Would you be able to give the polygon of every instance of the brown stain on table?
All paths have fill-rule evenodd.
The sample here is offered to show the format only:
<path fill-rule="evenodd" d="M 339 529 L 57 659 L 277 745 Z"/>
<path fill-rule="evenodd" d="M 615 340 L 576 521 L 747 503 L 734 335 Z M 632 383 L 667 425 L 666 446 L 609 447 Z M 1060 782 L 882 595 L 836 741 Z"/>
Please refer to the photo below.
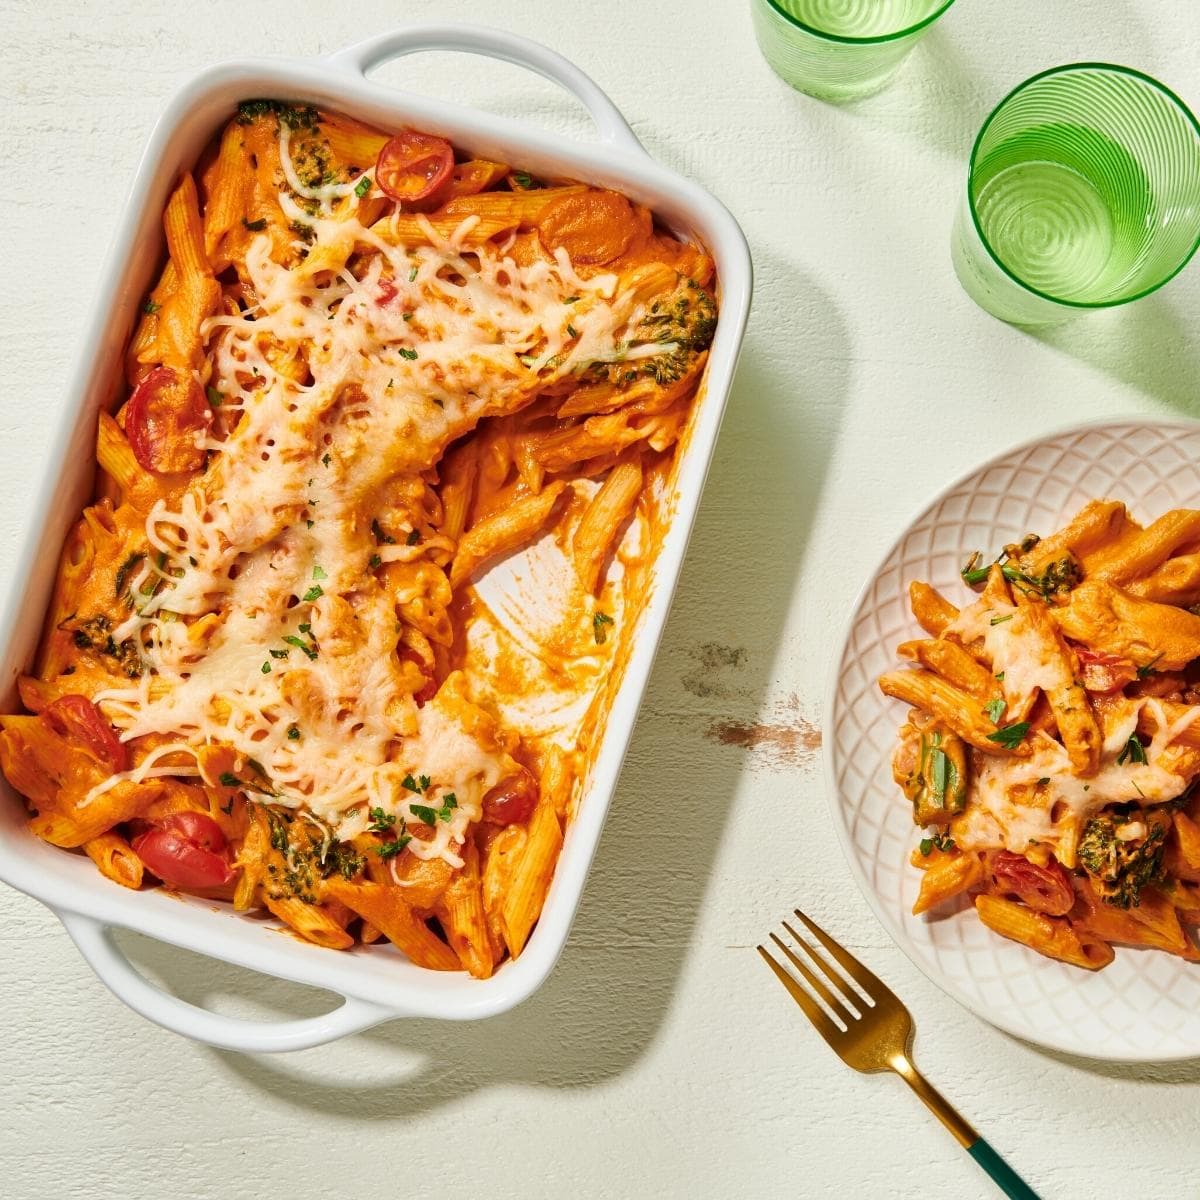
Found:
<path fill-rule="evenodd" d="M 770 765 L 782 769 L 805 767 L 811 763 L 822 743 L 821 730 L 803 715 L 797 695 L 793 693 L 773 707 L 771 719 L 748 721 L 726 719 L 713 722 L 708 728 L 708 736 L 721 744 L 742 749 L 760 756 Z"/>

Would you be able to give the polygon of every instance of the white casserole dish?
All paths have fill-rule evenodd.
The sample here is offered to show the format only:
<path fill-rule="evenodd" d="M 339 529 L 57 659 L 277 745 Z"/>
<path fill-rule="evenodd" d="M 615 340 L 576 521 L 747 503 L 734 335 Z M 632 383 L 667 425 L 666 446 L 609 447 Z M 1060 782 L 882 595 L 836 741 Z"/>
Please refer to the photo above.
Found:
<path fill-rule="evenodd" d="M 276 929 L 201 900 L 183 899 L 160 891 L 132 892 L 105 881 L 88 859 L 40 842 L 26 830 L 23 800 L 0 780 L 0 879 L 50 906 L 105 985 L 134 1010 L 173 1031 L 225 1048 L 258 1052 L 307 1048 L 403 1015 L 472 1020 L 502 1012 L 529 996 L 544 980 L 564 945 L 596 847 L 671 602 L 739 352 L 751 297 L 751 263 L 745 239 L 729 212 L 699 187 L 650 159 L 614 105 L 592 80 L 556 53 L 515 35 L 473 26 L 431 25 L 398 30 L 313 61 L 249 61 L 218 64 L 177 92 L 151 134 L 103 275 L 53 444 L 54 455 L 32 507 L 33 518 L 10 579 L 26 581 L 6 594 L 0 624 L 7 711 L 15 711 L 15 680 L 34 657 L 64 535 L 91 494 L 97 411 L 117 394 L 122 350 L 162 252 L 161 213 L 171 187 L 242 100 L 268 95 L 341 111 L 387 129 L 407 125 L 443 135 L 477 156 L 512 162 L 540 174 L 610 186 L 651 207 L 674 230 L 704 243 L 716 259 L 721 291 L 720 316 L 697 413 L 680 454 L 676 508 L 655 566 L 654 584 L 633 636 L 633 648 L 541 917 L 524 953 L 485 981 L 417 968 L 394 951 L 369 948 L 339 954 L 278 934 Z M 479 54 L 525 67 L 563 86 L 584 104 L 596 125 L 599 142 L 586 145 L 479 111 L 409 94 L 371 81 L 365 73 L 385 60 L 425 50 L 450 50 Z M 320 1017 L 271 1023 L 229 1017 L 189 1004 L 148 982 L 111 938 L 113 927 L 122 927 L 251 969 L 339 993 L 345 1003 Z"/>

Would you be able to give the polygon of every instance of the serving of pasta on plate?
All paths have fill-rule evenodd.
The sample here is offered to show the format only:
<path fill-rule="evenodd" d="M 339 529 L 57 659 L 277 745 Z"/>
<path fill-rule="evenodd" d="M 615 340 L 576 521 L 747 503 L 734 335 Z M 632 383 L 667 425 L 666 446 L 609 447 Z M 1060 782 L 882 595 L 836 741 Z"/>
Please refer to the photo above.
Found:
<path fill-rule="evenodd" d="M 37 660 L 18 685 L 24 711 L 0 717 L 0 767 L 29 805 L 31 831 L 56 846 L 86 853 L 112 882 L 133 889 L 153 884 L 270 914 L 303 939 L 337 950 L 386 940 L 419 966 L 486 977 L 524 947 L 539 916 L 619 670 L 670 503 L 672 475 L 696 402 L 718 313 L 713 260 L 624 195 L 465 155 L 440 136 L 410 129 L 387 133 L 335 113 L 263 99 L 244 104 L 169 197 L 163 220 L 168 258 L 129 339 L 121 395 L 98 419 L 96 494 L 67 537 Z M 475 583 L 495 563 L 535 542 L 571 570 L 569 596 L 532 655 L 511 650 Z M 538 721 L 536 699 L 550 694 L 576 702 L 569 718 Z"/>
<path fill-rule="evenodd" d="M 1006 546 L 993 563 L 974 556 L 960 573 L 968 596 L 961 605 L 918 579 L 909 582 L 911 610 L 926 635 L 897 647 L 912 668 L 889 671 L 878 680 L 882 692 L 911 706 L 893 758 L 893 775 L 924 833 L 911 859 L 923 873 L 914 913 L 968 897 L 986 927 L 1052 958 L 1094 971 L 1112 963 L 1115 945 L 1145 946 L 1197 962 L 1194 927 L 1200 920 L 1200 551 L 1200 510 L 1171 510 L 1143 528 L 1118 500 L 1092 500 L 1059 531 Z"/>

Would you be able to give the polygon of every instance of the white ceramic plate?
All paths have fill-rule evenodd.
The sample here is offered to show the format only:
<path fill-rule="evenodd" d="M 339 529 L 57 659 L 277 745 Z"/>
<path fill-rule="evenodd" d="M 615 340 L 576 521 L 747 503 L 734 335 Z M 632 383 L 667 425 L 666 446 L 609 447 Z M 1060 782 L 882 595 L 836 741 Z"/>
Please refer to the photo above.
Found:
<path fill-rule="evenodd" d="M 954 600 L 964 595 L 958 571 L 971 552 L 981 549 L 988 558 L 1028 532 L 1050 534 L 1092 497 L 1123 499 L 1137 519 L 1146 521 L 1176 507 L 1200 507 L 1200 423 L 1132 420 L 1078 427 L 1026 444 L 993 459 L 941 492 L 905 531 L 869 579 L 855 607 L 831 685 L 827 714 L 826 764 L 833 817 L 855 878 L 883 924 L 910 958 L 947 993 L 999 1028 L 1052 1049 L 1108 1060 L 1159 1061 L 1200 1055 L 1200 968 L 1160 952 L 1118 948 L 1115 963 L 1095 974 L 1052 961 L 987 930 L 970 910 L 937 917 L 910 915 L 920 874 L 907 863 L 917 831 L 890 775 L 890 759 L 905 706 L 880 694 L 875 679 L 896 664 L 895 645 L 920 633 L 906 601 L 910 580 L 928 580 Z"/>

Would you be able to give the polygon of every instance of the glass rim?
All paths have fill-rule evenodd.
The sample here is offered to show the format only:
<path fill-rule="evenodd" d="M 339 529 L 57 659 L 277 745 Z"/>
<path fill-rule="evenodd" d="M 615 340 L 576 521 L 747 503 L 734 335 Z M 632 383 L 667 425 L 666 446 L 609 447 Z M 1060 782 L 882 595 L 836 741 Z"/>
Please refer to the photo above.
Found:
<path fill-rule="evenodd" d="M 1196 138 L 1200 141 L 1200 122 L 1190 108 L 1173 89 L 1151 76 L 1135 68 L 1110 63 L 1085 61 L 1052 67 L 1036 73 L 1015 86 L 992 108 L 975 138 L 968 161 L 967 184 L 967 202 L 974 228 L 981 243 L 994 263 L 1009 278 L 1027 292 L 1057 305 L 1084 310 L 1109 308 L 1141 299 L 1162 288 L 1180 273 L 1200 248 L 1200 229 L 1190 247 L 1172 270 L 1156 282 L 1133 294 L 1115 299 L 1096 301 L 1080 301 L 1063 298 L 1042 290 L 1025 281 L 1004 263 L 991 245 L 980 224 L 971 182 L 981 144 L 985 135 L 1000 111 L 1015 97 L 1031 85 L 1050 76 L 1080 71 L 1109 72 L 1134 78 L 1150 86 L 1171 101 L 1191 125 Z"/>
<path fill-rule="evenodd" d="M 879 45 L 894 41 L 919 31 L 934 22 L 952 6 L 955 0 L 945 0 L 930 15 L 894 33 L 864 37 L 853 37 L 826 32 L 810 25 L 783 9 L 779 0 L 765 0 L 766 4 L 787 22 L 803 32 L 827 41 L 848 45 Z"/>

